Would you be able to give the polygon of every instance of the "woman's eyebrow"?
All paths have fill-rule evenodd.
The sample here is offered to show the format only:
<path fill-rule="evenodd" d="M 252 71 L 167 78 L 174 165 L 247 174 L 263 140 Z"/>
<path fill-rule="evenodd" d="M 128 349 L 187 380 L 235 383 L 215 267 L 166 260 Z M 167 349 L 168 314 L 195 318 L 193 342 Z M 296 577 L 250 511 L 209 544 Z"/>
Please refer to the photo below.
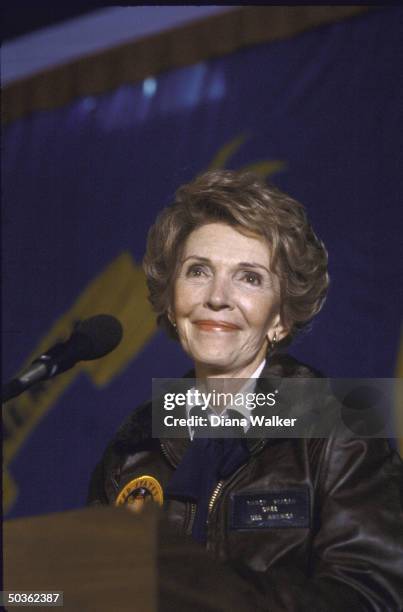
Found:
<path fill-rule="evenodd" d="M 265 270 L 269 275 L 271 274 L 270 270 L 265 266 L 261 264 L 254 262 L 238 262 L 240 263 L 236 263 L 237 267 L 258 268 Z M 186 262 L 189 259 L 196 259 L 203 262 L 208 263 L 212 263 L 210 259 L 202 256 L 194 255 L 189 255 L 184 259 L 182 260 L 182 264 Z"/>
<path fill-rule="evenodd" d="M 196 255 L 190 255 L 183 259 L 181 263 L 183 264 L 184 263 L 189 259 L 196 259 L 207 263 L 211 263 L 211 260 L 208 258 Z"/>
<path fill-rule="evenodd" d="M 265 266 L 261 264 L 252 262 L 240 262 L 238 265 L 239 267 L 256 268 L 262 269 L 266 271 L 270 276 L 271 274 L 271 273 L 269 269 Z"/>

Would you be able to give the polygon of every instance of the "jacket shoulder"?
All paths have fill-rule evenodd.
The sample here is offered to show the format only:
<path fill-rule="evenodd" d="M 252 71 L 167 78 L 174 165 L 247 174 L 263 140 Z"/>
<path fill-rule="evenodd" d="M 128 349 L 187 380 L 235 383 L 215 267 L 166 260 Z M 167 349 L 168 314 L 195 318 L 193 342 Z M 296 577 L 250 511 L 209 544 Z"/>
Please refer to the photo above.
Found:
<path fill-rule="evenodd" d="M 118 455 L 125 455 L 134 451 L 142 450 L 148 448 L 152 442 L 152 402 L 148 401 L 136 408 L 126 419 L 119 428 L 116 433 L 109 446 L 112 451 Z"/>
<path fill-rule="evenodd" d="M 137 452 L 154 450 L 158 441 L 152 437 L 151 401 L 137 407 L 126 419 L 119 428 L 114 436 L 107 446 L 100 460 L 93 471 L 90 480 L 87 499 L 87 504 L 93 505 L 110 503 L 116 497 L 115 480 L 127 458 Z"/>

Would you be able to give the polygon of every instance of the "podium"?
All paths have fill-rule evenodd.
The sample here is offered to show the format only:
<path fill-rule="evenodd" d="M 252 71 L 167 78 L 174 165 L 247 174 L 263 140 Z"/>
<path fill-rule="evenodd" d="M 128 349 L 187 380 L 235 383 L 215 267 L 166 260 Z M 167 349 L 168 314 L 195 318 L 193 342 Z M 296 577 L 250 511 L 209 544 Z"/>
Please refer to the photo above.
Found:
<path fill-rule="evenodd" d="M 140 515 L 136 515 L 124 508 L 94 507 L 80 510 L 6 521 L 3 530 L 4 591 L 63 591 L 63 607 L 52 609 L 73 612 L 154 612 L 157 608 L 157 569 L 156 548 L 158 512 L 151 507 Z M 28 606 L 32 610 L 51 610 L 49 606 Z M 18 610 L 13 606 L 5 606 L 6 610 Z"/>
<path fill-rule="evenodd" d="M 25 609 L 47 611 L 53 609 L 69 612 L 255 612 L 259 607 L 252 583 L 242 578 L 230 567 L 217 561 L 208 554 L 204 546 L 185 536 L 168 521 L 166 516 L 155 504 L 149 504 L 141 513 L 135 514 L 124 507 L 120 508 L 102 506 L 42 516 L 5 521 L 3 530 L 4 591 L 63 592 L 63 607 L 30 606 Z M 18 608 L 6 605 L 4 609 L 13 611 Z"/>

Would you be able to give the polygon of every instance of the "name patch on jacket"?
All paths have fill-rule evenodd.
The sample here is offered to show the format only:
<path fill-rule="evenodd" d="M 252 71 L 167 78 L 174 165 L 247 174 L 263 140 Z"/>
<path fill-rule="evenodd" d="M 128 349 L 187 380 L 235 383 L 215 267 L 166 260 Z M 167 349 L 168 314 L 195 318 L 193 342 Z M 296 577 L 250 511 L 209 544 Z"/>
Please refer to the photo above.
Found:
<path fill-rule="evenodd" d="M 271 491 L 266 491 L 262 493 L 234 494 L 231 499 L 230 522 L 230 529 L 260 529 L 282 527 L 309 527 L 310 522 L 309 503 L 309 490 L 305 488 Z"/>

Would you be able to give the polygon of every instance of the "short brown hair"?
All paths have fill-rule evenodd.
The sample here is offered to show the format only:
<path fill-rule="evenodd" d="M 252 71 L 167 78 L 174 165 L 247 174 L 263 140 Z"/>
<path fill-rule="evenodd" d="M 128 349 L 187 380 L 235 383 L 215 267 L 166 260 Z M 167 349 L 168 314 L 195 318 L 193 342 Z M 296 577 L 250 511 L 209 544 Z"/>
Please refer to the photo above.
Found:
<path fill-rule="evenodd" d="M 176 333 L 167 316 L 168 308 L 171 303 L 173 285 L 182 250 L 187 237 L 194 229 L 211 222 L 223 222 L 259 235 L 265 238 L 270 249 L 272 271 L 278 276 L 280 283 L 280 305 L 282 322 L 289 331 L 287 337 L 279 344 L 288 344 L 295 335 L 306 326 L 320 310 L 325 300 L 329 282 L 327 270 L 327 252 L 323 243 L 316 236 L 308 222 L 304 207 L 299 203 L 272 185 L 266 185 L 262 179 L 251 173 L 222 170 L 217 170 L 204 173 L 191 182 L 180 187 L 176 193 L 175 201 L 161 212 L 149 232 L 146 253 L 143 264 L 149 290 L 149 298 L 160 324 L 175 338 Z"/>

